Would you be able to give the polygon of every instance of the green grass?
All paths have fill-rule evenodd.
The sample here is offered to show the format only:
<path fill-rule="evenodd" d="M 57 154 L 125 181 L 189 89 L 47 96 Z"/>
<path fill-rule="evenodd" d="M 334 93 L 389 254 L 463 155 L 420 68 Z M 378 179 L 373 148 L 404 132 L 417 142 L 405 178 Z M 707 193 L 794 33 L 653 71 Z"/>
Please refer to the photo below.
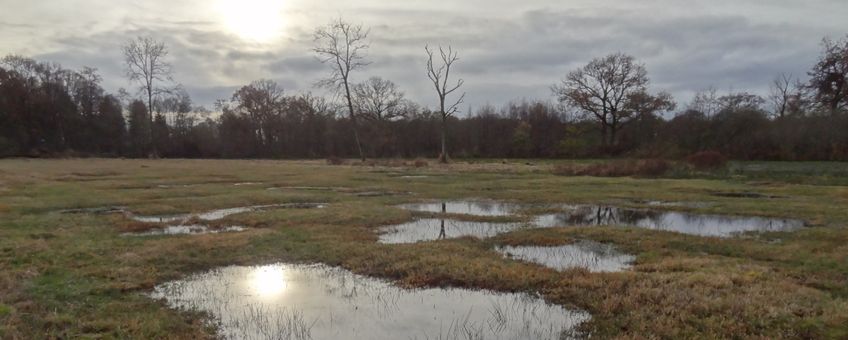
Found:
<path fill-rule="evenodd" d="M 91 160 L 0 160 L 0 338 L 204 338 L 215 333 L 203 323 L 203 315 L 173 311 L 143 295 L 157 284 L 220 266 L 279 262 L 319 262 L 341 266 L 358 273 L 392 279 L 402 286 L 452 286 L 541 293 L 548 301 L 589 310 L 594 318 L 584 326 L 598 338 L 848 338 L 848 192 L 845 163 L 734 163 L 727 171 L 679 174 L 662 179 L 567 177 L 550 175 L 550 168 L 559 161 L 488 161 L 419 168 L 328 166 L 320 162 L 162 160 Z M 381 225 L 408 221 L 414 214 L 392 207 L 399 203 L 430 199 L 454 199 L 487 198 L 533 203 L 609 203 L 639 207 L 638 200 L 689 201 L 712 203 L 700 209 L 675 208 L 713 214 L 746 215 L 799 218 L 809 221 L 812 227 L 793 233 L 772 233 L 732 239 L 716 239 L 630 228 L 610 227 L 522 230 L 487 240 L 469 238 L 405 245 L 379 245 L 374 230 Z M 131 238 L 119 236 L 130 222 L 121 215 L 57 214 L 60 209 L 124 205 L 136 213 L 155 214 L 194 212 L 238 206 L 287 202 L 329 202 L 331 208 L 316 210 L 275 210 L 231 216 L 225 222 L 253 227 L 245 233 L 190 236 Z M 610 243 L 638 257 L 633 270 L 620 273 L 592 273 L 582 270 L 558 272 L 531 264 L 507 260 L 492 249 L 498 244 L 567 244 L 581 238 Z M 715 192 L 754 192 L 782 198 L 758 199 L 719 197 Z M 354 191 L 411 191 L 411 196 L 357 197 Z M 285 186 L 327 186 L 337 191 L 265 189 Z M 398 174 L 430 174 L 430 178 L 399 179 Z M 262 185 L 233 186 L 240 182 L 258 182 Z"/>

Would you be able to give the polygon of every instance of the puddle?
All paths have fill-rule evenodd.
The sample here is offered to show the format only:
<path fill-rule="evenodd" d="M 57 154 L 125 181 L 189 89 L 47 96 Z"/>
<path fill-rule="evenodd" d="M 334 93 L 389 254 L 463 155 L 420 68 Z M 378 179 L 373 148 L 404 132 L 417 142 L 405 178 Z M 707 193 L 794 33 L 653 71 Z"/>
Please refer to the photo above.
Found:
<path fill-rule="evenodd" d="M 636 203 L 647 204 L 645 205 L 656 207 L 675 207 L 698 208 L 705 208 L 709 207 L 713 205 L 712 203 L 702 202 L 686 202 L 664 201 L 636 201 Z"/>
<path fill-rule="evenodd" d="M 482 290 L 450 289 L 402 289 L 385 281 L 354 274 L 348 271 L 323 265 L 275 265 L 250 267 L 238 266 L 226 267 L 157 286 L 149 297 L 165 300 L 170 308 L 208 312 L 218 329 L 220 337 L 226 339 L 502 339 L 569 339 L 579 337 L 576 326 L 590 319 L 590 314 L 546 303 L 542 299 L 526 294 L 503 294 Z"/>
<path fill-rule="evenodd" d="M 783 196 L 768 195 L 759 193 L 751 192 L 716 192 L 711 194 L 714 196 L 732 198 L 746 198 L 767 199 L 771 199 L 786 198 Z"/>
<path fill-rule="evenodd" d="M 133 233 L 125 233 L 121 236 L 138 236 L 136 237 L 152 236 L 188 235 L 212 234 L 234 232 L 241 232 L 246 230 L 246 228 L 239 226 L 233 226 L 217 229 L 210 229 L 209 227 L 201 225 L 179 225 L 177 226 L 169 226 L 160 229 L 158 228 L 143 232 Z"/>
<path fill-rule="evenodd" d="M 175 188 L 188 188 L 196 186 L 196 184 L 159 184 L 161 185 L 156 185 L 156 188 L 166 189 Z"/>
<path fill-rule="evenodd" d="M 249 186 L 258 185 L 262 183 L 254 182 L 243 182 L 239 183 L 234 183 L 233 186 Z"/>
<path fill-rule="evenodd" d="M 184 222 L 194 217 L 202 220 L 209 221 L 219 220 L 231 215 L 259 211 L 274 209 L 321 209 L 325 208 L 327 204 L 323 203 L 287 203 L 285 204 L 262 205 L 221 209 L 197 214 L 184 214 L 172 215 L 150 216 L 139 216 L 133 215 L 129 217 L 136 221 L 148 223 L 165 223 Z"/>
<path fill-rule="evenodd" d="M 480 216 L 508 216 L 512 215 L 521 207 L 517 204 L 491 201 L 449 201 L 447 202 L 416 203 L 400 205 L 399 207 L 403 209 L 421 212 L 458 214 Z"/>
<path fill-rule="evenodd" d="M 495 249 L 504 255 L 515 259 L 539 264 L 560 271 L 577 268 L 584 268 L 592 272 L 617 272 L 625 270 L 631 267 L 631 263 L 635 260 L 635 256 L 624 254 L 617 251 L 614 246 L 591 241 L 583 241 L 568 245 L 551 247 L 529 246 L 520 246 L 516 247 L 510 246 L 499 247 Z"/>
<path fill-rule="evenodd" d="M 412 195 L 412 192 L 403 192 L 383 191 L 366 191 L 354 193 L 354 196 L 361 197 L 376 197 L 397 196 L 403 196 Z"/>
<path fill-rule="evenodd" d="M 402 175 L 404 176 L 400 176 L 400 178 L 409 179 L 419 179 L 428 178 L 432 176 L 424 175 Z"/>
<path fill-rule="evenodd" d="M 111 214 L 122 213 L 126 212 L 127 207 L 119 206 L 108 206 L 104 207 L 82 208 L 60 210 L 58 213 L 63 214 L 95 214 L 102 215 Z"/>
<path fill-rule="evenodd" d="M 481 222 L 462 221 L 439 219 L 421 219 L 397 225 L 381 227 L 379 231 L 379 243 L 392 244 L 413 243 L 427 241 L 456 238 L 467 236 L 471 236 L 479 238 L 487 238 L 512 231 L 522 227 L 520 223 L 503 223 Z"/>
<path fill-rule="evenodd" d="M 696 214 L 683 212 L 669 212 L 620 208 L 608 206 L 577 206 L 568 208 L 566 212 L 538 216 L 533 223 L 538 227 L 546 228 L 553 227 L 599 225 L 626 225 L 656 230 L 670 231 L 693 235 L 706 236 L 729 237 L 739 233 L 747 232 L 793 231 L 804 227 L 805 223 L 799 220 L 763 218 L 759 217 L 740 217 Z"/>
<path fill-rule="evenodd" d="M 338 191 L 347 190 L 350 188 L 340 187 L 333 187 L 311 186 L 285 186 L 281 187 L 270 187 L 265 190 L 291 190 L 312 191 Z"/>

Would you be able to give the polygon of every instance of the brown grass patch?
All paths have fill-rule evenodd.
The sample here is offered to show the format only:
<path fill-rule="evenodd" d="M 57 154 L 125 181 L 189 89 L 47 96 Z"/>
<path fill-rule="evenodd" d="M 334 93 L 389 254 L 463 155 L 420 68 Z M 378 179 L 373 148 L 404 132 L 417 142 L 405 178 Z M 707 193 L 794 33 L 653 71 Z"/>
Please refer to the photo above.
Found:
<path fill-rule="evenodd" d="M 725 167 L 728 161 L 726 157 L 720 153 L 715 151 L 703 151 L 691 155 L 686 159 L 687 163 L 699 170 L 711 170 Z"/>
<path fill-rule="evenodd" d="M 619 160 L 588 165 L 584 165 L 564 164 L 555 166 L 552 174 L 564 176 L 582 176 L 605 177 L 626 177 L 630 176 L 641 177 L 658 177 L 663 175 L 671 169 L 672 163 L 662 159 L 647 159 L 643 160 Z"/>

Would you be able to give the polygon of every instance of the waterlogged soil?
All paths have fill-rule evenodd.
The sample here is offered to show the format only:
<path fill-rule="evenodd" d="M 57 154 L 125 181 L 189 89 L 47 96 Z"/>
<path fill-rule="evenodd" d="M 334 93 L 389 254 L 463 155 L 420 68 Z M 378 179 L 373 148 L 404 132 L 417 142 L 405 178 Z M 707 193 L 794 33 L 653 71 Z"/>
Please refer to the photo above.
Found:
<path fill-rule="evenodd" d="M 446 219 L 418 219 L 418 220 L 396 225 L 382 227 L 378 230 L 380 243 L 391 244 L 418 243 L 416 242 L 431 241 L 445 239 L 450 239 L 469 236 L 480 238 L 487 238 L 512 231 L 521 228 L 523 224 L 517 223 L 505 223 L 483 222 L 461 221 Z"/>
<path fill-rule="evenodd" d="M 578 268 L 586 269 L 592 272 L 617 272 L 629 269 L 635 260 L 635 256 L 622 253 L 616 250 L 614 246 L 591 241 L 581 241 L 574 244 L 550 247 L 532 246 L 507 246 L 497 247 L 496 250 L 508 258 L 537 264 L 560 271 Z"/>
<path fill-rule="evenodd" d="M 436 213 L 457 214 L 496 217 L 514 215 L 521 207 L 521 205 L 502 202 L 490 201 L 450 201 L 446 202 L 415 203 L 398 206 L 403 209 L 420 212 Z"/>
<path fill-rule="evenodd" d="M 537 216 L 533 222 L 535 226 L 543 228 L 575 226 L 622 225 L 631 226 L 655 230 L 668 231 L 700 236 L 721 237 L 731 237 L 747 232 L 788 232 L 804 228 L 805 222 L 800 220 L 756 217 L 709 215 L 681 212 L 631 209 L 608 206 L 587 206 L 566 207 L 559 213 Z"/>
<path fill-rule="evenodd" d="M 589 313 L 546 303 L 542 299 L 526 294 L 504 294 L 481 290 L 451 289 L 402 289 L 386 281 L 357 275 L 343 269 L 319 265 L 300 265 L 277 264 L 266 266 L 245 267 L 241 266 L 226 267 L 157 286 L 150 296 L 156 299 L 164 299 L 170 308 L 206 312 L 212 317 L 221 337 L 226 339 L 568 339 L 580 337 L 574 327 L 590 319 Z"/>

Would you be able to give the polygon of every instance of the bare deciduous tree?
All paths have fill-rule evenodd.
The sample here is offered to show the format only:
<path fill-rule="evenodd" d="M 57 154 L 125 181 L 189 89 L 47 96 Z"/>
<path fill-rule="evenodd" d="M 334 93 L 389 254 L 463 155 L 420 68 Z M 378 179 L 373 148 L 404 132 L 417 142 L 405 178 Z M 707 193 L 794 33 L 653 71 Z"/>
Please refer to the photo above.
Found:
<path fill-rule="evenodd" d="M 373 77 L 368 80 L 354 86 L 355 100 L 355 105 L 358 109 L 358 113 L 364 118 L 373 121 L 389 121 L 405 116 L 404 106 L 405 101 L 403 92 L 399 90 L 397 86 L 394 82 L 378 77 Z"/>
<path fill-rule="evenodd" d="M 783 118 L 788 110 L 793 95 L 792 91 L 793 77 L 792 75 L 783 73 L 774 79 L 770 88 L 769 100 L 770 100 L 773 106 L 774 114 L 776 117 Z"/>
<path fill-rule="evenodd" d="M 145 93 L 147 97 L 147 114 L 151 130 L 153 125 L 153 109 L 154 105 L 153 100 L 155 94 L 167 91 L 157 83 L 172 80 L 172 72 L 171 65 L 163 60 L 168 54 L 168 50 L 164 43 L 156 40 L 151 37 L 139 37 L 128 42 L 122 47 L 126 69 L 126 75 L 131 81 L 139 83 L 141 91 Z M 154 143 L 152 143 L 154 155 L 158 154 Z M 147 131 L 152 138 L 152 130 Z"/>
<path fill-rule="evenodd" d="M 609 146 L 617 144 L 617 132 L 629 122 L 635 120 L 644 115 L 647 108 L 653 108 L 652 112 L 671 107 L 670 96 L 663 95 L 656 97 L 647 93 L 647 86 L 649 81 L 645 67 L 637 63 L 633 57 L 619 52 L 602 58 L 595 59 L 585 66 L 568 74 L 561 83 L 552 87 L 553 92 L 559 97 L 560 101 L 565 102 L 591 116 L 600 123 L 604 145 Z"/>
<path fill-rule="evenodd" d="M 819 106 L 828 111 L 833 115 L 842 110 L 848 109 L 848 35 L 842 41 L 834 41 L 827 38 L 822 41 L 823 51 L 817 63 L 809 73 L 811 79 L 809 87 L 814 92 L 815 100 Z"/>
<path fill-rule="evenodd" d="M 315 46 L 313 50 L 318 56 L 322 63 L 330 64 L 332 69 L 331 75 L 319 82 L 320 86 L 331 89 L 342 94 L 345 98 L 354 132 L 355 140 L 360 157 L 364 161 L 365 157 L 357 125 L 357 117 L 354 107 L 354 99 L 352 93 L 352 87 L 350 83 L 350 76 L 353 71 L 363 68 L 369 64 L 365 59 L 364 53 L 369 47 L 367 40 L 369 31 L 361 26 L 349 23 L 340 18 L 323 27 L 318 28 L 314 35 Z"/>
<path fill-rule="evenodd" d="M 454 83 L 450 82 L 450 74 L 453 66 L 459 59 L 458 54 L 449 46 L 447 51 L 439 45 L 439 56 L 440 60 L 436 60 L 435 51 L 431 50 L 429 46 L 425 46 L 425 51 L 428 57 L 426 67 L 428 75 L 436 90 L 439 100 L 439 111 L 441 118 L 441 153 L 438 159 L 443 163 L 447 163 L 449 159 L 447 149 L 447 119 L 459 111 L 459 106 L 464 102 L 465 92 L 449 106 L 446 102 L 448 96 L 463 86 L 464 80 L 460 79 Z"/>
<path fill-rule="evenodd" d="M 701 113 L 708 117 L 715 116 L 721 109 L 721 105 L 719 101 L 718 90 L 714 87 L 709 87 L 709 88 L 698 91 L 689 104 L 687 110 L 696 111 Z"/>

